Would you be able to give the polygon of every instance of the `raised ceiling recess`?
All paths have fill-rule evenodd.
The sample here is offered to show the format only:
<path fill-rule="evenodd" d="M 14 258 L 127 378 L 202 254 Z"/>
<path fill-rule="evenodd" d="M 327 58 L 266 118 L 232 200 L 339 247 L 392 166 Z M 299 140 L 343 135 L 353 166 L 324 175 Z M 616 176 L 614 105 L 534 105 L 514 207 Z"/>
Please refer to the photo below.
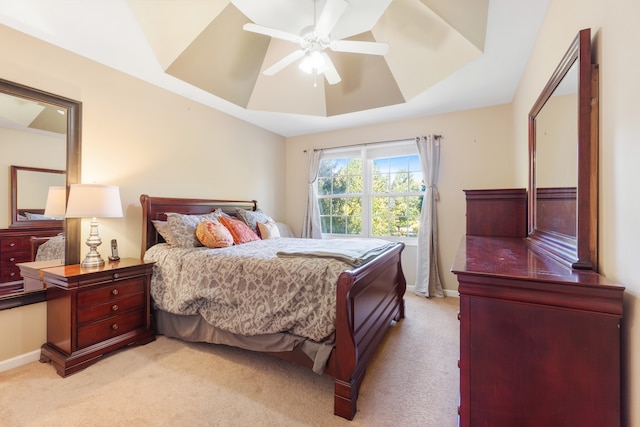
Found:
<path fill-rule="evenodd" d="M 211 0 L 198 2 L 198 7 L 183 8 L 176 2 L 148 2 L 129 0 L 131 7 L 160 64 L 166 73 L 246 109 L 318 116 L 333 116 L 405 103 L 483 54 L 489 2 L 485 0 L 470 2 L 463 0 L 348 0 L 274 0 L 266 2 L 251 0 Z M 245 30 L 245 24 L 255 24 L 254 30 L 267 27 L 275 31 L 302 37 L 309 32 L 309 28 L 321 18 L 325 9 L 335 11 L 340 6 L 340 11 L 328 37 L 332 41 L 355 41 L 348 49 L 323 48 L 335 70 L 325 76 L 304 72 L 297 66 L 306 58 L 298 53 L 302 45 L 288 39 L 272 37 L 264 32 Z M 354 52 L 352 46 L 379 45 L 388 45 L 388 51 L 365 54 Z M 273 67 L 288 57 L 293 60 L 273 73 Z"/>

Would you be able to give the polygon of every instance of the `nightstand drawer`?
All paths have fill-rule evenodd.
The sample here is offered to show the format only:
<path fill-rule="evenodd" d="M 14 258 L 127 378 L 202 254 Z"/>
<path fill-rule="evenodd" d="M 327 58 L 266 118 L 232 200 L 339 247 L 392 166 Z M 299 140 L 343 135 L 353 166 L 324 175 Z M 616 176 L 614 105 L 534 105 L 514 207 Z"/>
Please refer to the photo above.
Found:
<path fill-rule="evenodd" d="M 106 286 L 102 286 L 89 290 L 79 292 L 77 298 L 77 304 L 79 308 L 88 306 L 97 305 L 126 298 L 131 296 L 145 292 L 145 276 L 140 276 L 131 279 L 120 281 L 116 281 L 111 284 Z"/>
<path fill-rule="evenodd" d="M 144 309 L 145 299 L 144 293 L 140 293 L 127 298 L 113 301 L 99 305 L 88 306 L 77 310 L 77 323 L 81 324 L 99 320 L 111 316 L 117 315 L 133 309 Z"/>
<path fill-rule="evenodd" d="M 113 270 L 106 270 L 101 272 L 88 275 L 79 281 L 79 286 L 83 287 L 97 284 L 101 284 L 113 281 L 114 282 L 123 281 L 132 278 L 137 278 L 144 277 L 138 269 L 117 269 Z"/>
<path fill-rule="evenodd" d="M 122 315 L 109 318 L 99 322 L 93 323 L 78 327 L 77 335 L 78 349 L 84 348 L 123 334 L 132 330 L 143 327 L 145 318 L 145 313 L 141 310 L 137 310 Z"/>

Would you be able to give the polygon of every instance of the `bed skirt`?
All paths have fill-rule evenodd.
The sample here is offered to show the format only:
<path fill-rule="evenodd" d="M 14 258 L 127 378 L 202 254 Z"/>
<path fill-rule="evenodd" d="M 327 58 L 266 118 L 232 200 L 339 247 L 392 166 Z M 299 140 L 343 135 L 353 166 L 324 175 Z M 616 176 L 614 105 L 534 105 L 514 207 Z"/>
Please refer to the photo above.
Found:
<path fill-rule="evenodd" d="M 251 336 L 244 336 L 231 333 L 214 327 L 199 315 L 178 315 L 159 310 L 155 310 L 154 315 L 157 333 L 169 337 L 192 342 L 202 342 L 227 345 L 253 351 L 274 353 L 291 351 L 298 346 L 313 362 L 313 371 L 319 374 L 323 373 L 334 345 L 334 338 L 330 339 L 321 343 L 288 333 L 280 333 Z"/>

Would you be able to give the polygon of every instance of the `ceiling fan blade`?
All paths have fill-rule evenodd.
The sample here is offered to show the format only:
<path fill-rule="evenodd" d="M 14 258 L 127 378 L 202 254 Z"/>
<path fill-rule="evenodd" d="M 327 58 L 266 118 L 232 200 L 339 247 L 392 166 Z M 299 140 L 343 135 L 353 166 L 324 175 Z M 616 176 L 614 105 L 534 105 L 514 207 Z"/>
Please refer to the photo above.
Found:
<path fill-rule="evenodd" d="M 305 53 L 304 50 L 296 50 L 271 66 L 263 71 L 263 74 L 270 76 L 275 74 L 302 57 Z"/>
<path fill-rule="evenodd" d="M 330 43 L 330 49 L 334 51 L 366 54 L 379 55 L 385 55 L 388 51 L 389 47 L 387 43 L 377 42 L 358 41 L 340 40 L 335 40 Z"/>
<path fill-rule="evenodd" d="M 268 27 L 252 23 L 247 23 L 243 25 L 243 30 L 247 31 L 260 34 L 269 36 L 275 38 L 289 41 L 297 43 L 300 41 L 300 37 L 297 35 L 283 31 Z"/>
<path fill-rule="evenodd" d="M 315 32 L 325 35 L 329 35 L 346 9 L 348 5 L 344 0 L 328 0 L 320 16 L 319 17 L 315 27 Z"/>
<path fill-rule="evenodd" d="M 322 72 L 324 75 L 327 81 L 330 85 L 336 84 L 340 82 L 341 78 L 329 56 L 324 52 L 322 52 L 325 62 Z"/>

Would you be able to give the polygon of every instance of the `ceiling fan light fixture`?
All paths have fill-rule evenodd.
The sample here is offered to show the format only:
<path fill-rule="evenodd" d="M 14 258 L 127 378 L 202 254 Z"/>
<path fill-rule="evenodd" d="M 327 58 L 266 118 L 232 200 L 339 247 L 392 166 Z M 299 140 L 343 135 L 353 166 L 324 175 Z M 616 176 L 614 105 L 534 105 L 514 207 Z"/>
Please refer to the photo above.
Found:
<path fill-rule="evenodd" d="M 314 70 L 319 73 L 323 71 L 326 66 L 326 62 L 324 57 L 321 53 L 317 51 L 307 52 L 304 58 L 300 64 L 299 63 L 299 68 L 307 74 L 311 74 Z"/>

